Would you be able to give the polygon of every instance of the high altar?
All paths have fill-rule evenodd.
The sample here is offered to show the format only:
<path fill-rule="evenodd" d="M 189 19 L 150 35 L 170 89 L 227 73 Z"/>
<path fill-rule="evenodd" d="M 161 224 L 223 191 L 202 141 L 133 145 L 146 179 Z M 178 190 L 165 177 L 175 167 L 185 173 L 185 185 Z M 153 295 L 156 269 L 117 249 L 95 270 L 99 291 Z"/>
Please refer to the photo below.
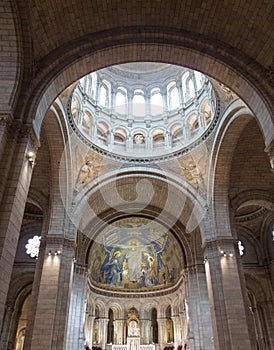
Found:
<path fill-rule="evenodd" d="M 128 334 L 127 338 L 127 342 L 128 343 L 119 345 L 113 344 L 112 346 L 112 350 L 155 350 L 155 345 L 153 344 L 142 344 L 141 346 L 140 329 L 140 320 L 135 317 L 130 319 L 127 322 L 127 334 Z"/>

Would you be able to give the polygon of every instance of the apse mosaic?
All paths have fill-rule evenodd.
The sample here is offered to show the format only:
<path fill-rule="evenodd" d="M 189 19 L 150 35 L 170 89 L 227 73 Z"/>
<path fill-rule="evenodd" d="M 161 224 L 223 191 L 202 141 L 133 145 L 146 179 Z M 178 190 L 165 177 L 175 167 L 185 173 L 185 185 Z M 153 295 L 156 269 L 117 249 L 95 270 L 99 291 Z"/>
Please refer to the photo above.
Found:
<path fill-rule="evenodd" d="M 89 277 L 92 284 L 106 289 L 121 288 L 130 290 L 156 288 L 164 288 L 175 284 L 180 279 L 184 259 L 182 250 L 178 241 L 174 235 L 162 225 L 149 219 L 141 217 L 132 217 L 117 221 L 102 231 L 93 243 L 90 251 L 89 260 Z"/>

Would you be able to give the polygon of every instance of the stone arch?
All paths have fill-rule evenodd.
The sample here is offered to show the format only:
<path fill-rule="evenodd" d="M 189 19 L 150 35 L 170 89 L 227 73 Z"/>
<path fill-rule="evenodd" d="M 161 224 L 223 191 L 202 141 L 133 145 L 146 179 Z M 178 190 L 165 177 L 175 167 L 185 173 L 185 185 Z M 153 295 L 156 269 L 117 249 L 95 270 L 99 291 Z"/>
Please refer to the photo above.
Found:
<path fill-rule="evenodd" d="M 47 113 L 43 125 L 47 139 L 50 153 L 51 169 L 50 169 L 52 177 L 51 184 L 51 200 L 52 204 L 51 209 L 55 211 L 56 215 L 53 216 L 58 219 L 58 223 L 51 221 L 49 227 L 49 234 L 51 231 L 55 234 L 64 234 L 64 219 L 67 217 L 64 209 L 64 202 L 69 201 L 66 184 L 71 182 L 74 176 L 70 174 L 71 164 L 69 155 L 71 151 L 70 149 L 71 141 L 68 136 L 67 125 L 63 117 L 64 113 L 61 103 L 57 100 Z M 56 227 L 60 228 L 59 232 L 56 231 Z M 62 163 L 62 159 L 66 159 L 66 161 Z M 58 210 L 59 214 L 56 214 Z"/>
<path fill-rule="evenodd" d="M 91 239 L 95 232 L 105 225 L 105 223 L 114 219 L 118 212 L 122 215 L 129 215 L 138 211 L 162 221 L 171 227 L 179 220 L 186 226 L 189 218 L 199 224 L 201 217 L 205 214 L 206 208 L 206 204 L 203 198 L 190 186 L 187 183 L 183 184 L 181 179 L 175 177 L 173 178 L 168 174 L 154 168 L 145 172 L 133 171 L 132 168 L 123 167 L 117 171 L 113 171 L 101 176 L 100 184 L 92 181 L 80 192 L 73 198 L 76 205 L 74 209 L 74 216 L 71 218 L 75 225 Z M 137 201 L 132 200 L 131 198 L 124 199 L 119 195 L 120 191 L 123 186 L 129 186 L 122 180 L 131 178 L 131 186 L 135 187 L 134 192 L 138 186 L 138 182 L 141 180 L 143 184 L 148 186 L 146 190 L 142 190 Z M 145 196 L 152 190 L 151 186 L 161 186 L 166 188 L 167 197 L 160 202 L 153 197 L 149 198 Z M 96 209 L 92 206 L 94 195 L 97 199 L 96 204 Z M 169 207 L 171 203 L 175 203 L 175 196 L 177 199 L 178 207 L 173 206 Z M 97 217 L 96 212 L 106 213 Z M 82 218 L 89 218 L 89 221 L 81 221 Z M 107 195 L 111 193 L 111 200 Z M 173 197 L 173 201 L 169 198 Z"/>
<path fill-rule="evenodd" d="M 165 33 L 165 44 L 162 43 L 162 37 L 154 27 L 153 34 L 153 46 L 150 42 L 152 38 L 149 32 L 143 40 L 138 33 L 138 43 L 136 43 L 136 32 L 132 34 L 129 28 L 126 43 L 124 43 L 120 33 L 111 32 L 111 43 L 105 38 L 100 37 L 100 42 L 96 36 L 90 41 L 94 47 L 91 51 L 84 40 L 82 48 L 77 40 L 78 48 L 74 47 L 69 50 L 62 48 L 62 52 L 65 57 L 57 62 L 55 57 L 49 55 L 45 58 L 46 68 L 37 78 L 34 94 L 35 98 L 30 103 L 30 108 L 27 119 L 30 123 L 31 116 L 35 115 L 34 127 L 38 135 L 41 122 L 48 107 L 59 94 L 63 90 L 72 82 L 90 72 L 110 65 L 133 61 L 158 61 L 182 65 L 202 72 L 223 83 L 237 93 L 250 107 L 258 120 L 264 135 L 266 147 L 273 140 L 273 121 L 271 115 L 272 104 L 265 87 L 255 77 L 258 72 L 253 71 L 250 64 L 246 65 L 247 58 L 238 52 L 236 64 L 234 66 L 233 58 L 230 54 L 229 48 L 224 47 L 222 60 L 214 58 L 219 56 L 214 42 L 210 42 L 202 37 L 193 39 L 190 34 L 183 40 L 183 36 L 170 30 Z M 97 41 L 99 46 L 97 51 L 93 51 Z M 262 81 L 264 81 L 264 72 L 260 72 Z M 78 51 L 82 53 L 79 60 Z M 196 50 L 193 49 L 194 41 Z M 206 56 L 202 51 L 207 51 Z M 248 67 L 250 72 L 245 71 Z M 56 76 L 57 71 L 61 72 Z M 173 43 L 176 38 L 176 44 Z"/>
<path fill-rule="evenodd" d="M 252 230 L 247 228 L 248 227 L 240 227 L 237 231 L 238 238 L 242 238 L 245 240 L 244 241 L 241 239 L 242 243 L 243 243 L 245 248 L 244 254 L 241 258 L 244 265 L 245 261 L 245 260 L 254 264 L 260 264 L 260 266 L 263 262 L 263 255 L 262 248 L 258 243 L 252 234 Z M 251 255 L 255 261 L 250 261 L 250 257 L 247 256 Z M 247 250 L 251 250 L 250 252 Z"/>
<path fill-rule="evenodd" d="M 248 108 L 241 106 L 236 104 L 229 109 L 224 115 L 223 122 L 220 126 L 214 142 L 210 168 L 214 180 L 212 183 L 212 200 L 213 208 L 216 225 L 216 234 L 223 236 L 230 236 L 231 229 L 230 226 L 230 211 L 228 197 L 228 191 L 230 179 L 230 173 L 233 156 L 237 141 L 246 126 L 253 116 Z M 223 204 L 216 206 L 215 203 Z"/>
<path fill-rule="evenodd" d="M 0 111 L 4 113 L 10 113 L 16 102 L 18 90 L 17 89 L 22 75 L 20 62 L 21 46 L 22 43 L 17 40 L 21 37 L 18 34 L 19 28 L 17 20 L 14 16 L 15 11 L 13 10 L 18 6 L 12 1 L 5 1 L 3 5 L 4 16 L 0 22 L 0 30 L 3 40 L 0 41 L 0 52 L 2 52 L 1 60 L 0 81 L 1 85 L 0 104 Z M 7 57 L 3 56 L 4 53 Z"/>

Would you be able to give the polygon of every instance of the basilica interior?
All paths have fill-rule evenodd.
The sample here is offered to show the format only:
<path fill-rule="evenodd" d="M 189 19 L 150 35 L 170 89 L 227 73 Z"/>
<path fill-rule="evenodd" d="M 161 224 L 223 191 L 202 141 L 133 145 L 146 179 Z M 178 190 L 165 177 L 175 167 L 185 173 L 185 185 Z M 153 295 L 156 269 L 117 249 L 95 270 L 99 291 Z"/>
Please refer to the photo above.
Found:
<path fill-rule="evenodd" d="M 0 350 L 82 349 L 109 350 L 269 350 L 274 348 L 274 109 L 274 54 L 273 1 L 212 1 L 142 0 L 134 1 L 98 0 L 82 1 L 0 0 L 0 287 Z"/>

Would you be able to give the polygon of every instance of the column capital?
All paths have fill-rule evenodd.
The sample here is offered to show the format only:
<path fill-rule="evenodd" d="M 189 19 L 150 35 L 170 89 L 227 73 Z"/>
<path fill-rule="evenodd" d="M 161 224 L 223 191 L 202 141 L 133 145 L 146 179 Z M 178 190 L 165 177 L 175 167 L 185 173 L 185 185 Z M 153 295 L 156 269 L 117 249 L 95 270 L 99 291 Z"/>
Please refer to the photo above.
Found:
<path fill-rule="evenodd" d="M 205 249 L 205 248 L 220 244 L 237 244 L 237 239 L 235 237 L 229 236 L 219 236 L 215 238 L 210 240 L 204 241 L 202 245 L 202 248 Z"/>
<path fill-rule="evenodd" d="M 274 174 L 274 138 L 271 143 L 265 148 L 265 151 L 269 157 L 270 161 L 271 170 Z"/>

